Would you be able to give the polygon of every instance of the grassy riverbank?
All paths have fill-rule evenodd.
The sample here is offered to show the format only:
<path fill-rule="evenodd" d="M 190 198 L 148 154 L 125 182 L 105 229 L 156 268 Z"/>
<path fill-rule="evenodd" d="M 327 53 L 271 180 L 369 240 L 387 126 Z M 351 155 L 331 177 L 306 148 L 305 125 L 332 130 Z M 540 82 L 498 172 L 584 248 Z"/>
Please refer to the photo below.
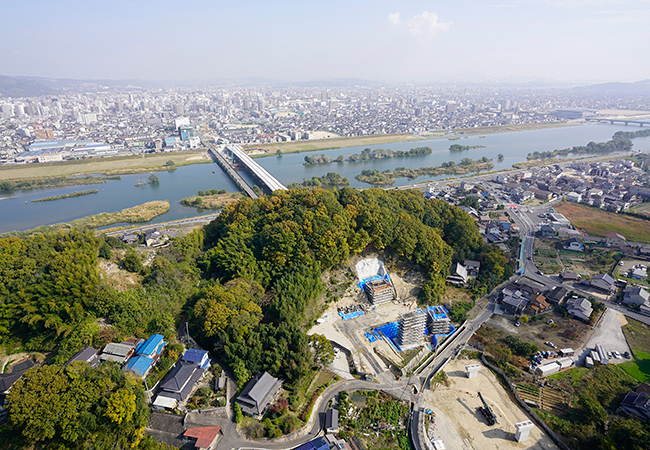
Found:
<path fill-rule="evenodd" d="M 242 193 L 238 192 L 236 193 L 223 193 L 199 196 L 188 197 L 181 200 L 181 205 L 195 208 L 205 210 L 209 209 L 214 210 L 220 209 L 231 203 L 236 202 L 245 197 Z"/>
<path fill-rule="evenodd" d="M 98 193 L 97 188 L 92 190 L 80 191 L 61 195 L 32 200 L 32 202 L 41 202 L 52 201 L 61 199 L 70 198 Z"/>
<path fill-rule="evenodd" d="M 378 135 L 315 140 L 280 143 L 242 145 L 243 150 L 251 150 L 250 157 L 256 157 L 275 156 L 279 150 L 282 153 L 297 153 L 313 151 L 393 143 L 442 138 L 456 138 L 464 136 L 483 135 L 498 133 L 554 128 L 579 125 L 575 123 L 542 123 L 538 124 L 524 124 L 504 126 L 468 128 L 461 129 L 426 132 L 417 135 L 409 133 Z"/>
<path fill-rule="evenodd" d="M 30 230 L 12 232 L 0 234 L 0 237 L 24 237 L 35 234 L 52 231 L 61 230 L 66 230 L 74 228 L 96 228 L 118 223 L 145 223 L 150 221 L 154 218 L 167 212 L 170 207 L 169 201 L 155 201 L 149 202 L 119 211 L 111 213 L 102 213 L 81 218 L 70 222 L 39 226 Z"/>
<path fill-rule="evenodd" d="M 458 164 L 451 162 L 444 163 L 440 166 L 434 167 L 425 167 L 416 169 L 398 168 L 393 171 L 389 170 L 381 172 L 377 170 L 367 169 L 355 177 L 356 180 L 376 186 L 388 186 L 394 184 L 397 178 L 408 178 L 412 179 L 426 175 L 434 176 L 447 175 L 463 175 L 492 169 L 494 165 L 490 160 L 485 157 L 483 159 L 475 161 L 465 157 L 462 162 Z"/>
<path fill-rule="evenodd" d="M 108 158 L 98 158 L 50 163 L 38 163 L 13 166 L 6 166 L 0 167 L 0 181 L 6 181 L 16 182 L 22 180 L 42 179 L 43 180 L 61 178 L 69 180 L 69 177 L 90 173 L 108 175 L 145 173 L 168 170 L 178 166 L 202 163 L 212 163 L 211 159 L 204 150 L 199 151 L 157 154 L 149 154 L 142 156 L 131 156 Z M 68 184 L 48 184 L 48 186 L 63 186 Z M 170 160 L 174 164 L 169 164 Z"/>

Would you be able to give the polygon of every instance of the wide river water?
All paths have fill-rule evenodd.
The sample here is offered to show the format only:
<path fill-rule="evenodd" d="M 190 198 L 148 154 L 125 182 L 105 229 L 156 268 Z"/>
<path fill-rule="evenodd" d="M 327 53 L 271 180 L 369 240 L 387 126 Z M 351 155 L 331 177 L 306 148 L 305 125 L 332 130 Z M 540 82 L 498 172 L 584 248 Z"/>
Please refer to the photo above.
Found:
<path fill-rule="evenodd" d="M 489 134 L 484 137 L 472 136 L 456 140 L 451 140 L 444 138 L 388 144 L 355 147 L 266 157 L 256 160 L 285 185 L 330 172 L 335 172 L 349 178 L 351 187 L 370 187 L 353 179 L 364 169 L 390 170 L 400 167 L 414 168 L 439 165 L 447 160 L 457 162 L 466 157 L 477 159 L 483 156 L 493 159 L 495 165 L 494 170 L 507 169 L 514 163 L 526 160 L 527 154 L 536 151 L 547 151 L 609 140 L 617 130 L 636 131 L 638 127 L 621 125 L 600 124 L 525 131 Z M 216 189 L 225 189 L 230 192 L 237 192 L 237 188 L 215 163 L 183 166 L 172 172 L 157 172 L 160 182 L 156 185 L 133 186 L 137 182 L 146 181 L 147 174 L 125 175 L 119 180 L 108 181 L 104 184 L 26 190 L 0 194 L 0 232 L 29 229 L 37 226 L 68 221 L 103 212 L 112 212 L 155 200 L 169 200 L 171 209 L 151 222 L 157 223 L 195 216 L 207 212 L 181 206 L 179 200 L 196 194 L 199 190 Z M 432 154 L 405 158 L 397 158 L 350 163 L 336 163 L 308 166 L 303 165 L 304 156 L 323 153 L 333 159 L 338 156 L 361 152 L 364 148 L 402 150 L 429 145 L 433 150 Z M 30 200 L 97 188 L 99 193 L 54 201 L 32 203 Z M 634 150 L 646 151 L 650 149 L 650 137 L 634 139 Z M 470 146 L 482 145 L 487 147 L 452 153 L 448 149 L 451 144 Z M 435 178 L 426 176 L 413 180 L 403 178 L 397 179 L 396 186 Z M 497 160 L 497 154 L 505 155 L 502 163 Z M 242 171 L 244 178 L 250 181 L 250 177 Z"/>

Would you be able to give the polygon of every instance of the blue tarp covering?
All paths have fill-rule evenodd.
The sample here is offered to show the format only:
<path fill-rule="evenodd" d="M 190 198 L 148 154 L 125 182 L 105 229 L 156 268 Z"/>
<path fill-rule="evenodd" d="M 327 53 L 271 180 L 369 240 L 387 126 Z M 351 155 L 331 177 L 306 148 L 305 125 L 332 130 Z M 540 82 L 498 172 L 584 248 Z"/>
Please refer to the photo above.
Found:
<path fill-rule="evenodd" d="M 384 275 L 377 275 L 363 279 L 358 285 L 359 288 L 364 289 L 365 284 L 370 281 L 377 280 L 382 280 L 382 279 L 390 283 L 390 278 L 388 274 Z"/>
<path fill-rule="evenodd" d="M 148 339 L 139 345 L 135 353 L 138 355 L 153 356 L 157 354 L 159 350 L 165 343 L 163 342 L 164 336 L 158 334 L 154 334 Z"/>
<path fill-rule="evenodd" d="M 400 347 L 396 342 L 399 326 L 399 321 L 395 321 L 387 324 L 375 329 L 373 333 L 377 335 L 378 337 L 382 335 L 387 338 L 387 342 L 398 351 L 402 351 Z M 427 308 L 428 312 L 436 319 L 443 319 L 448 317 L 448 310 L 443 306 L 431 306 Z M 448 334 L 437 334 L 431 337 L 431 343 L 435 349 L 438 345 L 438 340 L 449 336 L 457 330 L 450 323 L 450 330 Z M 424 335 L 428 335 L 428 331 L 425 327 Z M 425 312 L 422 310 L 415 310 L 421 313 Z"/>
<path fill-rule="evenodd" d="M 338 314 L 341 316 L 342 320 L 350 320 L 366 314 L 362 311 L 356 311 L 351 313 L 346 314 L 340 313 Z"/>
<path fill-rule="evenodd" d="M 123 371 L 130 371 L 142 377 L 143 377 L 147 371 L 153 363 L 153 359 L 149 358 L 145 356 L 137 356 L 130 359 L 126 364 L 123 369 Z"/>
<path fill-rule="evenodd" d="M 369 333 L 365 333 L 364 335 L 371 343 L 377 341 L 377 340 L 373 334 Z"/>

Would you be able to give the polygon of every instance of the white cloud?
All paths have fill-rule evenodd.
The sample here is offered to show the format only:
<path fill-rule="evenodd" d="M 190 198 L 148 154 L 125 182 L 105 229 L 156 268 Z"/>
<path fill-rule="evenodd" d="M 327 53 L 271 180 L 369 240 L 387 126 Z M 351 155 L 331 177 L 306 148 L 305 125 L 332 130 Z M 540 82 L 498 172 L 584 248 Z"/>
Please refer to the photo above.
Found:
<path fill-rule="evenodd" d="M 393 25 L 397 25 L 401 24 L 401 17 L 399 12 L 394 12 L 396 13 L 390 13 L 388 16 L 388 18 L 391 24 Z"/>
<path fill-rule="evenodd" d="M 417 15 L 410 19 L 407 25 L 411 34 L 416 37 L 421 37 L 430 38 L 442 31 L 447 31 L 453 23 L 451 22 L 440 22 L 437 14 L 426 11 L 421 14 Z"/>

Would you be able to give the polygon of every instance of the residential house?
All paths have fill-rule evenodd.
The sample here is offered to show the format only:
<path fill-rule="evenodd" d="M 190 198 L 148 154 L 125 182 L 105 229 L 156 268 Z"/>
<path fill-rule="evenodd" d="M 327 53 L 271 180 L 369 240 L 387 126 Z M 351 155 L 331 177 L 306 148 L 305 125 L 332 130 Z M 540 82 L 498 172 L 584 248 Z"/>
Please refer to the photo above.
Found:
<path fill-rule="evenodd" d="M 492 221 L 486 225 L 485 230 L 485 234 L 487 235 L 492 234 L 499 235 L 499 226 L 496 222 Z"/>
<path fill-rule="evenodd" d="M 565 269 L 560 275 L 562 282 L 573 282 L 577 281 L 579 277 L 576 273 L 569 271 Z"/>
<path fill-rule="evenodd" d="M 569 291 L 565 288 L 560 286 L 556 286 L 550 290 L 545 293 L 546 301 L 554 305 L 559 305 L 563 301 Z"/>
<path fill-rule="evenodd" d="M 188 349 L 182 357 L 182 361 L 192 362 L 197 364 L 200 368 L 205 369 L 209 368 L 211 361 L 209 357 L 208 351 L 204 350 L 192 349 Z"/>
<path fill-rule="evenodd" d="M 647 277 L 647 267 L 639 265 L 635 265 L 634 267 L 629 270 L 628 275 L 630 278 L 638 280 L 645 280 Z"/>
<path fill-rule="evenodd" d="M 465 267 L 459 263 L 453 263 L 450 269 L 450 274 L 447 278 L 446 281 L 451 284 L 458 285 L 463 285 L 467 283 L 468 275 L 467 271 Z"/>
<path fill-rule="evenodd" d="M 26 371 L 34 367 L 34 363 L 28 358 L 18 363 L 13 365 L 8 373 L 0 374 L 0 411 L 5 403 L 5 399 L 14 383 L 23 376 Z"/>
<path fill-rule="evenodd" d="M 474 277 L 478 275 L 480 268 L 480 263 L 479 261 L 471 260 L 464 260 L 463 265 L 466 268 L 468 276 L 474 276 Z"/>
<path fill-rule="evenodd" d="M 620 246 L 625 244 L 626 242 L 626 238 L 620 234 L 616 233 L 610 233 L 606 235 L 606 242 L 608 246 Z"/>
<path fill-rule="evenodd" d="M 607 274 L 599 274 L 591 278 L 590 286 L 601 291 L 606 293 L 610 293 L 614 292 L 615 288 L 614 284 L 615 280 L 611 276 Z"/>
<path fill-rule="evenodd" d="M 282 381 L 272 376 L 267 371 L 256 375 L 244 388 L 236 400 L 244 413 L 255 418 L 262 416 L 273 400 L 278 393 L 282 385 Z"/>
<path fill-rule="evenodd" d="M 530 299 L 527 307 L 530 311 L 533 316 L 541 314 L 551 310 L 552 306 L 547 302 L 545 296 L 541 294 L 534 294 Z"/>
<path fill-rule="evenodd" d="M 628 287 L 625 291 L 623 301 L 623 303 L 627 304 L 642 305 L 650 306 L 650 293 L 641 287 Z"/>
<path fill-rule="evenodd" d="M 522 314 L 528 302 L 526 298 L 522 297 L 516 298 L 518 297 L 509 296 L 504 298 L 502 302 L 501 307 L 506 313 L 514 315 L 518 315 Z"/>
<path fill-rule="evenodd" d="M 566 195 L 566 200 L 570 202 L 572 202 L 579 203 L 582 199 L 582 194 L 575 192 L 571 192 Z"/>
<path fill-rule="evenodd" d="M 217 426 L 210 426 L 206 427 L 188 428 L 182 435 L 189 440 L 194 442 L 194 448 L 197 450 L 214 450 L 221 435 L 221 427 Z"/>
<path fill-rule="evenodd" d="M 101 362 L 98 354 L 98 350 L 91 347 L 86 347 L 77 353 L 64 364 L 64 367 L 74 362 L 79 361 L 83 361 L 88 363 L 92 367 L 97 367 Z"/>
<path fill-rule="evenodd" d="M 167 375 L 160 385 L 160 391 L 153 404 L 156 407 L 174 409 L 178 403 L 185 401 L 196 384 L 201 378 L 206 371 L 194 362 L 184 361 L 179 361 Z"/>
<path fill-rule="evenodd" d="M 566 308 L 568 313 L 583 320 L 588 320 L 592 313 L 593 309 L 589 300 L 582 298 L 578 298 L 576 299 L 571 299 L 566 302 Z"/>
<path fill-rule="evenodd" d="M 133 354 L 135 350 L 135 344 L 130 342 L 124 342 L 120 343 L 110 343 L 106 345 L 99 357 L 101 361 L 112 361 L 121 364 L 125 363 Z"/>
<path fill-rule="evenodd" d="M 640 392 L 631 392 L 626 395 L 619 407 L 618 411 L 633 415 L 644 421 L 650 421 L 650 395 L 647 393 L 642 391 Z"/>
<path fill-rule="evenodd" d="M 338 426 L 339 428 L 338 419 L 338 409 L 331 408 L 327 410 L 325 418 L 325 428 L 326 432 L 334 434 L 338 433 Z"/>
<path fill-rule="evenodd" d="M 555 237 L 556 233 L 556 230 L 548 224 L 544 224 L 540 229 L 541 238 L 542 237 L 548 238 Z"/>
<path fill-rule="evenodd" d="M 123 369 L 126 372 L 131 372 L 139 376 L 144 379 L 149 371 L 151 369 L 162 353 L 167 343 L 162 335 L 158 334 L 154 334 L 148 339 L 140 344 L 135 350 L 135 356 L 129 359 Z"/>
<path fill-rule="evenodd" d="M 579 239 L 574 237 L 566 240 L 563 243 L 563 248 L 566 250 L 579 252 L 583 252 L 584 250 L 584 246 L 583 242 Z"/>
<path fill-rule="evenodd" d="M 123 234 L 121 239 L 123 243 L 130 244 L 137 243 L 139 239 L 137 235 L 130 231 L 128 231 Z"/>

